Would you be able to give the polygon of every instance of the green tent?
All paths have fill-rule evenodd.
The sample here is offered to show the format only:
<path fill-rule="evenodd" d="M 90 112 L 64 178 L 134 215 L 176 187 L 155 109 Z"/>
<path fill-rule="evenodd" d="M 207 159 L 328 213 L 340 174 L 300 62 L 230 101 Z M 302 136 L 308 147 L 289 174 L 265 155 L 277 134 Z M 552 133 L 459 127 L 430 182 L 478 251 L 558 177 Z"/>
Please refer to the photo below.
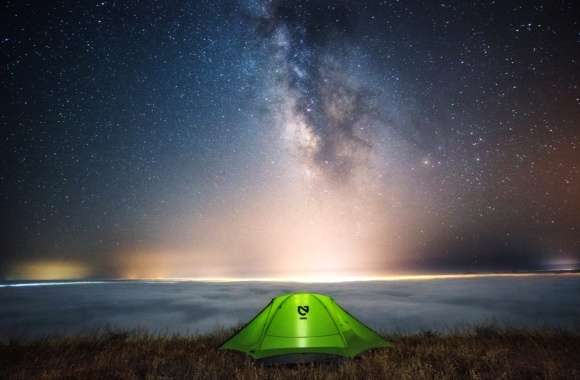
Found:
<path fill-rule="evenodd" d="M 244 352 L 255 359 L 280 358 L 282 363 L 286 357 L 289 362 L 300 361 L 301 356 L 316 360 L 321 358 L 338 356 L 351 358 L 369 349 L 389 346 L 388 342 L 375 332 L 352 316 L 338 305 L 330 296 L 312 293 L 292 293 L 278 296 L 271 301 L 267 306 L 236 334 L 226 341 L 220 348 Z"/>

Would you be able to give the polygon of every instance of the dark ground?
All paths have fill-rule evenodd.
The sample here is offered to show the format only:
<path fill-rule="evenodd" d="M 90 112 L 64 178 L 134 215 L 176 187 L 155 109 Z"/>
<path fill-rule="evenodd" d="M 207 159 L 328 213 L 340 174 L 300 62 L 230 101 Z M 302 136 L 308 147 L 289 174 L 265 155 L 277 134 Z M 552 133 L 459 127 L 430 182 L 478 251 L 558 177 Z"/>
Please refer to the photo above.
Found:
<path fill-rule="evenodd" d="M 356 359 L 332 364 L 305 364 L 292 366 L 264 367 L 235 352 L 219 351 L 215 348 L 233 331 L 219 331 L 208 335 L 186 336 L 155 336 L 137 332 L 102 332 L 87 336 L 53 338 L 31 341 L 10 341 L 0 344 L 0 379 L 175 379 L 188 378 L 211 379 L 332 379 L 336 378 L 355 379 L 457 379 L 462 378 L 485 379 L 569 379 L 580 378 L 580 332 L 547 329 L 521 330 L 483 326 L 461 331 L 453 331 L 443 334 L 425 332 L 409 335 L 385 335 L 395 345 L 391 348 L 369 352 Z"/>

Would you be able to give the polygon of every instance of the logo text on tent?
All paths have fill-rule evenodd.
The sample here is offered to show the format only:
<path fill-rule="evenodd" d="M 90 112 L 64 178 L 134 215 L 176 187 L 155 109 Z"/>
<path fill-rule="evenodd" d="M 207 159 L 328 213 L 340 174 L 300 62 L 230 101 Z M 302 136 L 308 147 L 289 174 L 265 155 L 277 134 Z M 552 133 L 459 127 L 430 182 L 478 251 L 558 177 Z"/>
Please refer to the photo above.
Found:
<path fill-rule="evenodd" d="M 300 319 L 307 319 L 306 315 L 309 313 L 309 306 L 303 305 L 305 306 L 298 306 L 297 309 L 299 315 L 301 316 Z"/>

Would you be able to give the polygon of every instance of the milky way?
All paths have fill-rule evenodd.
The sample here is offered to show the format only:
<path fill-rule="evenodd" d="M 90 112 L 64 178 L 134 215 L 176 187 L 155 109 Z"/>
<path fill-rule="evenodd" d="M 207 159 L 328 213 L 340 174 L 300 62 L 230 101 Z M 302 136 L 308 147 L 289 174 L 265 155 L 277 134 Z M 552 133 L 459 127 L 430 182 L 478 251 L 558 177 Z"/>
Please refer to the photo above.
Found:
<path fill-rule="evenodd" d="M 307 3 L 297 3 L 280 1 L 264 4 L 265 14 L 259 21 L 257 29 L 268 40 L 273 52 L 277 83 L 282 89 L 282 101 L 289 109 L 289 122 L 303 129 L 301 138 L 297 142 L 299 149 L 321 172 L 343 182 L 360 165 L 364 165 L 364 158 L 373 146 L 364 132 L 375 121 L 376 113 L 371 103 L 368 90 L 352 82 L 351 77 L 341 69 L 340 57 L 347 51 L 348 47 L 338 47 L 338 42 L 343 42 L 350 31 L 348 10 L 344 4 L 338 3 L 329 7 L 311 6 Z"/>
<path fill-rule="evenodd" d="M 34 6 L 10 1 L 2 6 L 3 93 L 0 186 L 2 236 L 0 274 L 5 277 L 225 277 L 370 275 L 407 272 L 502 271 L 573 267 L 580 261 L 580 128 L 579 25 L 576 2 L 505 1 L 489 3 L 398 1 L 251 1 L 144 3 L 104 1 L 89 4 L 55 3 Z"/>

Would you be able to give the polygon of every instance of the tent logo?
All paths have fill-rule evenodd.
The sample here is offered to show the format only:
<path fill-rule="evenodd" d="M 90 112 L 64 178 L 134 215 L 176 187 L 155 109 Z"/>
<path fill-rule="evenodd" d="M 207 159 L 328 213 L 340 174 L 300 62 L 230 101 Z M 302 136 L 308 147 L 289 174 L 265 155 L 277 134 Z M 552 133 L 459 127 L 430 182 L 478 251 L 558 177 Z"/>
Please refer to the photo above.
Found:
<path fill-rule="evenodd" d="M 309 306 L 298 306 L 297 309 L 298 314 L 301 316 L 300 319 L 307 319 L 306 315 L 309 313 Z"/>

